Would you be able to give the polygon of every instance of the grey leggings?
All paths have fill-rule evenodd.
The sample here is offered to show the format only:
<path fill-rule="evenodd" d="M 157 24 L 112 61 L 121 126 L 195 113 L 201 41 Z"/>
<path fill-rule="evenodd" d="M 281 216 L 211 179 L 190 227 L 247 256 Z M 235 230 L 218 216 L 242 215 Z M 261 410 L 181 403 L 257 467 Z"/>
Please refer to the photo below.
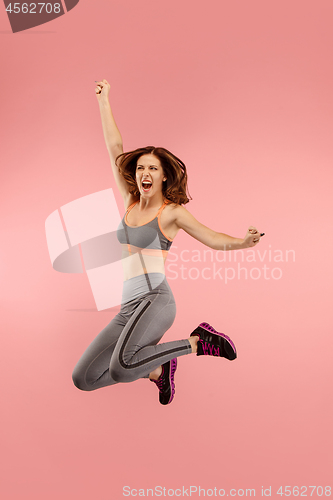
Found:
<path fill-rule="evenodd" d="M 149 292 L 122 305 L 120 311 L 112 320 L 99 334 L 88 347 L 78 362 L 73 372 L 73 383 L 81 390 L 90 391 L 120 382 L 129 382 L 142 378 L 147 378 L 149 373 L 161 365 L 172 359 L 192 352 L 190 343 L 187 339 L 158 344 L 163 335 L 171 326 L 175 319 L 176 307 L 173 294 L 165 278 L 161 284 Z"/>

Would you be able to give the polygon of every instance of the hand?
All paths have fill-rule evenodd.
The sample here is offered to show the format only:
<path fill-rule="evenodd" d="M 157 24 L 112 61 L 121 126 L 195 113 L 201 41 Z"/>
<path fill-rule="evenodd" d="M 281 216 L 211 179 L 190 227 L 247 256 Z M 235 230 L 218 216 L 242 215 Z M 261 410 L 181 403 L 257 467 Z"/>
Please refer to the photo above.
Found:
<path fill-rule="evenodd" d="M 98 101 L 105 98 L 108 98 L 108 96 L 110 89 L 110 84 L 104 79 L 101 81 L 95 82 L 96 84 L 95 92 L 97 97 Z"/>
<path fill-rule="evenodd" d="M 264 233 L 259 233 L 255 227 L 251 226 L 248 229 L 247 233 L 243 241 L 243 248 L 247 248 L 255 246 L 260 240 L 260 237 L 264 235 Z"/>

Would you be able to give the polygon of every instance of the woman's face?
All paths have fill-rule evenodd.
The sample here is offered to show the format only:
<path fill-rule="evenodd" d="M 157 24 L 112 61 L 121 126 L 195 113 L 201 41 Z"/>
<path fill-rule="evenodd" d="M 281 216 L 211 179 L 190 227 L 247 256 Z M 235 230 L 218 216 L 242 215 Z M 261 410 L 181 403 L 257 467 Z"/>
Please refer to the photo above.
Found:
<path fill-rule="evenodd" d="M 136 171 L 136 180 L 140 195 L 146 197 L 150 197 L 159 192 L 162 192 L 162 184 L 167 178 L 164 173 L 162 166 L 159 159 L 155 156 L 151 154 L 147 154 L 140 157 L 137 162 Z"/>

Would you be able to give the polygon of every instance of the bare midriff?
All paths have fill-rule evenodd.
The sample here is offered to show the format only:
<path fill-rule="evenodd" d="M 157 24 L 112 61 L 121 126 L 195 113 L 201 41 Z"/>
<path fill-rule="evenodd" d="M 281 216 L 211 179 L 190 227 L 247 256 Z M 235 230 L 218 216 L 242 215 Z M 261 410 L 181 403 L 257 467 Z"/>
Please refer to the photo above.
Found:
<path fill-rule="evenodd" d="M 141 249 L 132 245 L 127 245 L 123 244 L 122 257 L 122 261 L 124 280 L 125 281 L 140 275 L 152 273 L 161 273 L 165 275 L 165 263 L 168 253 L 168 251 L 156 249 Z"/>

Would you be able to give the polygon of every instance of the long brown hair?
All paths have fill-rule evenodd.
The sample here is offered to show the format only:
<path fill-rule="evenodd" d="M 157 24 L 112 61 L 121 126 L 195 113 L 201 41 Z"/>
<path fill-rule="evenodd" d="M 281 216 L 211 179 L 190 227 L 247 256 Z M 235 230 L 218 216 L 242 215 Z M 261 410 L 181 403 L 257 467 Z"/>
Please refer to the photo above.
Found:
<path fill-rule="evenodd" d="M 140 197 L 140 193 L 135 179 L 136 173 L 137 162 L 140 157 L 147 154 L 152 154 L 160 160 L 164 173 L 168 179 L 162 183 L 162 193 L 165 198 L 179 205 L 188 203 L 192 199 L 188 191 L 186 166 L 182 161 L 165 148 L 149 146 L 144 148 L 140 148 L 133 151 L 123 153 L 116 158 L 116 163 L 120 173 L 127 182 L 129 186 L 129 192 L 134 196 Z"/>

